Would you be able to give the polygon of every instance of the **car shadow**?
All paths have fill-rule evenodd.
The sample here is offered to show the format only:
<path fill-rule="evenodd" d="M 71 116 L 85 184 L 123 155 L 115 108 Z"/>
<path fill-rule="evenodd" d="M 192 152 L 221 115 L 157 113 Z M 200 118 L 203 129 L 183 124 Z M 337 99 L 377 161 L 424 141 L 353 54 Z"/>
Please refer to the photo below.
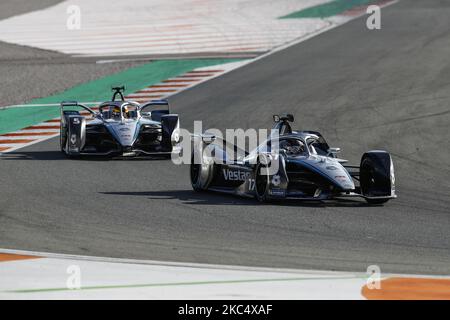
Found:
<path fill-rule="evenodd" d="M 29 151 L 25 152 L 17 151 L 15 152 L 10 152 L 1 154 L 0 157 L 1 160 L 60 160 L 67 159 L 67 157 L 59 151 Z"/>
<path fill-rule="evenodd" d="M 0 154 L 0 160 L 50 160 L 83 161 L 136 161 L 159 160 L 171 160 L 161 156 L 122 157 L 98 156 L 83 156 L 71 158 L 67 157 L 66 155 L 59 151 L 32 151 L 22 152 L 18 151 L 16 152 L 12 152 Z"/>
<path fill-rule="evenodd" d="M 226 194 L 210 191 L 197 192 L 192 190 L 167 190 L 165 191 L 125 192 L 100 192 L 101 194 L 118 196 L 139 196 L 146 197 L 153 200 L 157 199 L 164 200 L 172 200 L 174 199 L 182 201 L 186 204 L 203 205 L 236 205 L 240 206 L 245 205 L 249 206 L 262 205 L 273 205 L 283 207 L 309 207 L 313 208 L 328 207 L 369 207 L 370 205 L 358 199 L 338 199 L 322 201 L 318 200 L 312 201 L 289 199 L 273 202 L 263 203 L 259 203 L 256 199 L 238 196 L 230 194 Z"/>

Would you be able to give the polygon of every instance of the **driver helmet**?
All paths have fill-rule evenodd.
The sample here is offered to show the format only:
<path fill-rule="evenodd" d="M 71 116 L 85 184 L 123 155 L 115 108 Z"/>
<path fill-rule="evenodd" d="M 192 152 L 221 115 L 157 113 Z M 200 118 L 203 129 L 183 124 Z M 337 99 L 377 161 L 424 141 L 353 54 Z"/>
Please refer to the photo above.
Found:
<path fill-rule="evenodd" d="M 116 106 L 114 106 L 112 113 L 114 117 L 120 117 L 121 111 L 120 107 Z M 126 118 L 130 118 L 130 114 L 127 106 L 124 106 L 122 109 L 124 113 L 124 117 Z"/>
<path fill-rule="evenodd" d="M 304 145 L 300 140 L 296 139 L 286 139 L 281 141 L 279 146 L 281 150 L 285 150 L 289 153 L 300 154 L 304 152 Z"/>
<path fill-rule="evenodd" d="M 285 150 L 291 146 L 291 144 L 289 140 L 282 140 L 281 142 L 280 140 L 279 146 L 280 150 Z"/>
<path fill-rule="evenodd" d="M 115 106 L 114 105 L 112 112 L 113 117 L 120 117 L 120 112 L 121 114 L 120 107 L 116 106 Z"/>
<path fill-rule="evenodd" d="M 125 106 L 123 107 L 124 117 L 126 118 L 130 118 L 130 114 L 129 110 L 127 106 Z"/>

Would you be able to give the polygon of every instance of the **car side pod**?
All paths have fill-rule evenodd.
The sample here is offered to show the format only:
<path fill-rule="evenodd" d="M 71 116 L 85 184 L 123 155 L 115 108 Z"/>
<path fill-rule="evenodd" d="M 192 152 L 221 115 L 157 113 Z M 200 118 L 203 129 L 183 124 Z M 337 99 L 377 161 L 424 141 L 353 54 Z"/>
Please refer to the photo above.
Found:
<path fill-rule="evenodd" d="M 179 135 L 178 137 L 173 136 L 174 131 L 178 130 L 180 126 L 178 114 L 168 114 L 166 115 L 162 115 L 161 117 L 162 137 L 161 146 L 165 149 L 163 150 L 172 151 L 173 143 L 177 143 L 179 139 Z"/>
<path fill-rule="evenodd" d="M 381 150 L 372 150 L 363 154 L 360 165 L 360 180 L 361 194 L 369 204 L 381 204 L 386 202 L 392 198 L 396 198 L 395 191 L 395 178 L 393 162 L 389 153 Z"/>
<path fill-rule="evenodd" d="M 79 107 L 94 115 L 96 113 L 86 106 L 75 101 L 62 101 L 60 105 L 61 107 L 60 145 L 61 151 L 65 153 L 68 157 L 78 156 L 84 147 L 86 139 L 86 119 L 78 111 L 72 110 L 65 110 L 65 108 L 75 107 Z"/>
<path fill-rule="evenodd" d="M 75 156 L 79 155 L 84 146 L 85 142 L 86 134 L 86 120 L 83 116 L 77 115 L 71 115 L 66 118 L 67 119 L 66 128 L 67 132 L 66 137 L 66 146 L 65 151 L 68 156 Z"/>

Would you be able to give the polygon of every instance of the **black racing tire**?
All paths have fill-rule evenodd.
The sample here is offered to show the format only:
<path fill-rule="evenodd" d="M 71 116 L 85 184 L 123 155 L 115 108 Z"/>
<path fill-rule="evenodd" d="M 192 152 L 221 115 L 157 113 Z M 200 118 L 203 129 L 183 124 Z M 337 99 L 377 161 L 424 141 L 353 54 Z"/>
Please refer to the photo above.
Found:
<path fill-rule="evenodd" d="M 60 148 L 61 152 L 66 153 L 65 150 L 65 146 L 63 145 L 67 144 L 67 139 L 68 141 L 67 136 L 64 142 L 63 141 L 63 128 L 61 124 L 60 129 Z"/>
<path fill-rule="evenodd" d="M 73 156 L 67 151 L 68 149 L 68 140 L 67 137 L 63 146 L 63 144 L 60 138 L 60 142 L 61 152 L 66 156 L 64 157 L 71 159 L 69 158 L 73 158 Z"/>
<path fill-rule="evenodd" d="M 160 157 L 165 160 L 170 160 L 172 156 L 172 154 L 161 154 Z"/>
<path fill-rule="evenodd" d="M 63 134 L 62 135 L 63 129 L 61 124 L 60 131 L 60 147 L 61 151 L 65 156 L 66 158 L 71 159 L 75 159 L 79 158 L 79 155 L 75 155 L 71 154 L 67 151 L 68 149 L 68 145 L 69 139 L 66 131 L 66 138 L 64 142 L 62 138 Z"/>
<path fill-rule="evenodd" d="M 200 177 L 201 169 L 201 164 L 196 164 L 194 160 L 194 155 L 193 153 L 191 157 L 190 172 L 190 179 L 192 187 L 194 191 L 199 192 L 205 191 L 205 190 L 201 185 L 201 181 L 199 181 Z"/>
<path fill-rule="evenodd" d="M 255 170 L 255 197 L 259 202 L 264 203 L 268 201 L 268 194 L 270 183 L 270 178 L 268 174 L 265 174 L 261 175 L 260 172 L 262 168 L 265 168 L 265 165 L 258 163 Z"/>
<path fill-rule="evenodd" d="M 199 185 L 200 172 L 201 168 L 201 164 L 194 164 L 193 161 L 192 162 L 190 165 L 190 179 L 193 190 L 197 192 L 203 191 L 203 190 Z"/>
<path fill-rule="evenodd" d="M 371 197 L 386 197 L 390 196 L 391 192 L 390 167 L 391 160 L 390 155 L 386 152 L 369 152 L 363 155 L 360 166 L 360 179 L 361 191 L 364 196 Z M 385 198 L 374 199 L 366 198 L 367 203 L 375 205 L 379 205 L 385 203 L 391 199 Z"/>
<path fill-rule="evenodd" d="M 65 156 L 66 158 L 71 159 L 77 159 L 81 156 L 77 155 L 70 154 L 67 150 L 68 150 L 68 145 L 67 147 L 68 141 L 68 139 L 66 139 L 65 145 L 66 143 L 65 149 L 62 145 L 62 141 L 60 144 L 61 144 L 61 151 Z"/>
<path fill-rule="evenodd" d="M 62 142 L 62 138 L 60 138 L 60 151 L 64 153 L 65 153 L 65 150 Z"/>
<path fill-rule="evenodd" d="M 64 153 L 65 157 L 68 159 L 72 159 L 72 160 L 76 159 L 80 159 L 81 157 L 80 155 L 76 155 L 65 152 Z"/>
<path fill-rule="evenodd" d="M 64 154 L 66 158 L 74 160 L 75 159 L 80 159 L 81 157 L 81 155 L 77 154 L 72 154 L 65 151 L 63 151 Z"/>

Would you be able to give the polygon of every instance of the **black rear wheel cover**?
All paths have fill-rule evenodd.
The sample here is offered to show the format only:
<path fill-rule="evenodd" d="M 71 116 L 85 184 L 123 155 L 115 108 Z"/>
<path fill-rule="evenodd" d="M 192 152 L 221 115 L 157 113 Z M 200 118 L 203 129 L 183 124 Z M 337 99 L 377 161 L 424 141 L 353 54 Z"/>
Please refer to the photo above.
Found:
<path fill-rule="evenodd" d="M 201 189 L 198 182 L 200 175 L 201 166 L 202 165 L 198 164 L 191 163 L 190 168 L 190 174 L 191 184 L 194 190 L 196 191 L 200 191 Z"/>
<path fill-rule="evenodd" d="M 265 202 L 267 199 L 267 194 L 269 187 L 269 176 L 266 174 L 260 174 L 261 169 L 265 167 L 260 163 L 259 163 L 256 168 L 255 181 L 255 189 L 256 199 L 261 202 Z"/>

